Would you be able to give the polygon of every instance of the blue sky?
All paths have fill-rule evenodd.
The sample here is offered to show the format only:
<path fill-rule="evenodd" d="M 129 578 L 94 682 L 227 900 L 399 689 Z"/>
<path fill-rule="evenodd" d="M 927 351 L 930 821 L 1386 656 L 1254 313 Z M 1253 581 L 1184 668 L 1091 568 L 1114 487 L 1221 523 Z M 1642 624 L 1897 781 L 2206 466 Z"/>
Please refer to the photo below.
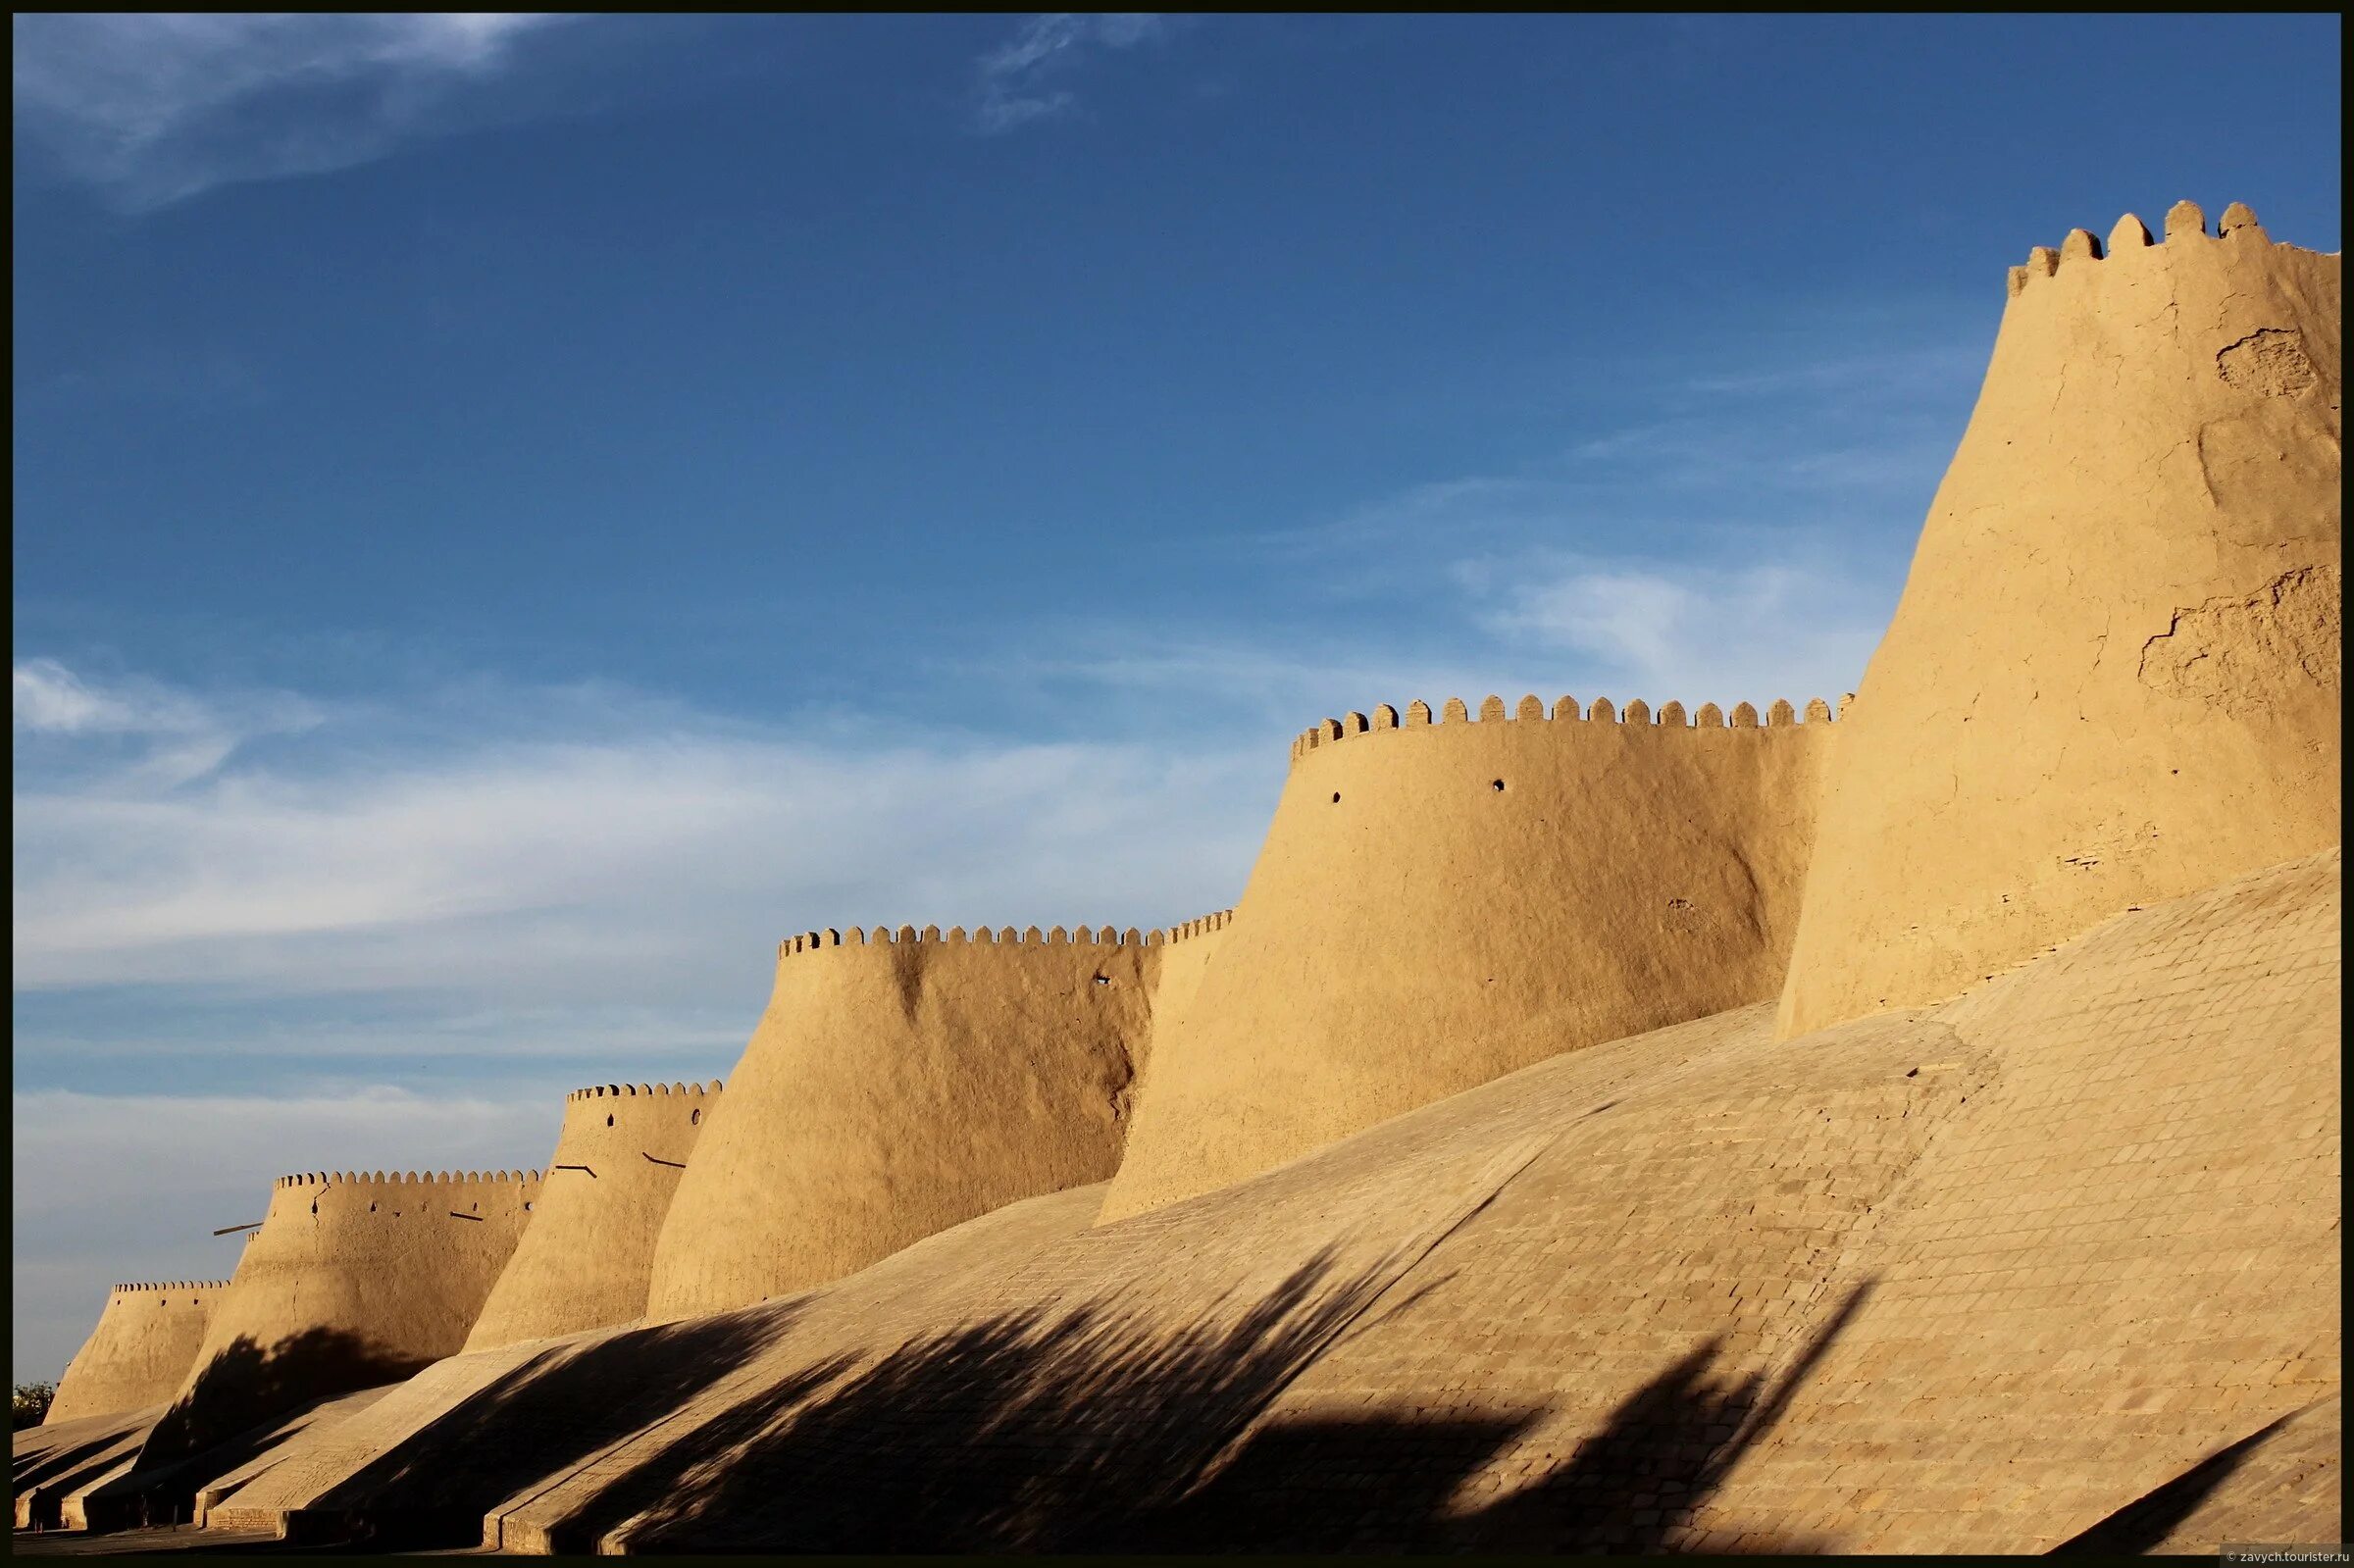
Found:
<path fill-rule="evenodd" d="M 1235 900 L 1297 731 L 1327 712 L 1488 692 L 1761 702 L 1850 689 L 1893 604 L 1921 516 L 1970 410 L 2014 262 L 2072 228 L 2244 199 L 2280 240 L 2338 248 L 2336 19 L 425 18 L 19 18 L 15 25 L 15 806 L 16 1373 L 54 1376 L 113 1279 L 226 1275 L 234 1257 L 206 1231 L 256 1216 L 270 1175 L 302 1168 L 539 1164 L 564 1091 L 589 1081 L 724 1076 L 757 1017 L 780 935 L 841 924 L 1167 924 Z"/>

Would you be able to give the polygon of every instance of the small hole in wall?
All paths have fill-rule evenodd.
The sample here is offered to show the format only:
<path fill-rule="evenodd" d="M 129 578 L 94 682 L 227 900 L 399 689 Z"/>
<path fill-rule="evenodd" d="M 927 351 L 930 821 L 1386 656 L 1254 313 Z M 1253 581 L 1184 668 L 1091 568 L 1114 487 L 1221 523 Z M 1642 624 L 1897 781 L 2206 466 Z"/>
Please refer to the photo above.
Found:
<path fill-rule="evenodd" d="M 534 1206 L 532 1201 L 528 1200 L 523 1205 L 526 1212 L 530 1212 Z"/>
<path fill-rule="evenodd" d="M 1108 986 L 1110 982 L 1109 977 L 1099 973 L 1093 977 L 1093 984 L 1099 986 Z"/>
<path fill-rule="evenodd" d="M 1342 797 L 1340 793 L 1336 791 L 1331 796 L 1332 803 L 1339 803 Z"/>
<path fill-rule="evenodd" d="M 378 1212 L 379 1205 L 372 1201 L 369 1207 L 369 1212 L 374 1213 Z"/>
<path fill-rule="evenodd" d="M 615 1126 L 615 1119 L 610 1113 L 606 1120 L 606 1124 L 609 1128 Z"/>
<path fill-rule="evenodd" d="M 1506 788 L 1506 783 L 1501 779 L 1492 780 L 1491 789 L 1497 792 L 1503 792 Z"/>
<path fill-rule="evenodd" d="M 700 1110 L 698 1108 L 691 1111 L 690 1120 L 691 1125 L 698 1125 L 700 1118 Z"/>

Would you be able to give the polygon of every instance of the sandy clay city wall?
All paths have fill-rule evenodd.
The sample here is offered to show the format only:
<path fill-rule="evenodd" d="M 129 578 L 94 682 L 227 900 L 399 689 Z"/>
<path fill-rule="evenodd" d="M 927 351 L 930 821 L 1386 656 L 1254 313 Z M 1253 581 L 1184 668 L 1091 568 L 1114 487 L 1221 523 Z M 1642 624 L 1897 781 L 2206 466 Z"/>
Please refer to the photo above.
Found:
<path fill-rule="evenodd" d="M 1328 722 L 1296 741 L 1292 771 L 1243 898 L 1179 1025 L 1161 1033 L 1128 1150 L 1106 1199 L 1105 1221 L 1228 1185 L 1383 1120 L 1553 1054 L 1773 996 L 1782 979 L 1814 834 L 1814 803 L 1832 714 L 1822 702 L 1771 710 L 1663 707 L 1559 701 L 1551 711 L 1532 695 L 1513 709 L 1491 696 L 1476 719 L 1457 700 L 1435 717 L 1424 703 Z"/>
<path fill-rule="evenodd" d="M 658 1234 L 706 1119 L 720 1101 L 721 1084 L 603 1085 L 578 1090 L 567 1097 L 556 1148 L 525 1231 L 466 1340 L 469 1350 L 632 1323 L 643 1314 Z"/>
<path fill-rule="evenodd" d="M 538 1172 L 406 1174 L 308 1173 L 278 1179 L 264 1222 L 247 1242 L 232 1279 L 214 1306 L 202 1344 L 173 1405 L 148 1442 L 147 1459 L 166 1461 L 304 1402 L 345 1391 L 397 1381 L 459 1349 L 523 1234 L 540 1185 Z"/>
<path fill-rule="evenodd" d="M 657 1320 L 729 1309 L 841 1277 L 958 1222 L 1021 1198 L 1107 1179 L 1121 1159 L 1132 1082 L 1151 1041 L 1152 988 L 1164 942 L 1081 927 L 1076 939 L 1057 926 L 1050 933 L 926 928 L 804 934 L 782 944 L 771 1000 L 680 1183 L 655 1252 L 646 1312 Z"/>
<path fill-rule="evenodd" d="M 88 1417 L 143 1409 L 168 1403 L 185 1380 L 204 1339 L 211 1314 L 228 1281 L 114 1285 L 94 1330 L 62 1377 L 44 1422 L 60 1424 Z"/>
<path fill-rule="evenodd" d="M 1879 1009 L 1940 1000 L 2113 914 L 2340 842 L 2340 258 L 2272 243 L 2244 206 L 2226 209 L 2217 238 L 2188 202 L 2170 213 L 2162 246 L 2129 215 L 2103 246 L 2083 229 L 2018 269 L 1977 407 L 1927 518 L 1902 601 L 1843 724 L 1779 1024 L 1794 1033 Z"/>

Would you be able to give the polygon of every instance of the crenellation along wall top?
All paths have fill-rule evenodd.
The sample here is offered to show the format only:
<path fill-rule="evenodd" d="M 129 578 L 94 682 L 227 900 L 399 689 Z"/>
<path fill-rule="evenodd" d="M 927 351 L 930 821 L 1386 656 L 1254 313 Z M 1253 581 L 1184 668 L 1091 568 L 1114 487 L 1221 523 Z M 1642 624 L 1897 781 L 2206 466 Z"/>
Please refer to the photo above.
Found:
<path fill-rule="evenodd" d="M 1402 712 L 1392 704 L 1378 704 L 1370 713 L 1353 712 L 1342 718 L 1328 718 L 1293 738 L 1290 758 L 1295 765 L 1311 752 L 1361 735 L 1466 724 L 1530 723 L 1608 724 L 1656 730 L 1779 730 L 1833 722 L 1834 709 L 1818 696 L 1798 709 L 1786 700 L 1775 700 L 1763 715 L 1749 702 L 1736 703 L 1729 714 L 1713 701 L 1689 712 L 1681 701 L 1666 701 L 1655 712 L 1645 699 L 1630 699 L 1621 710 L 1606 697 L 1582 706 L 1574 696 L 1562 695 L 1550 706 L 1531 693 L 1510 709 L 1501 695 L 1488 695 L 1475 714 L 1462 698 L 1449 698 L 1435 715 L 1429 703 L 1415 699 Z M 1854 693 L 1842 696 L 1836 713 L 1843 717 Z"/>
<path fill-rule="evenodd" d="M 488 1186 L 519 1186 L 538 1183 L 543 1178 L 538 1170 L 524 1171 L 363 1172 L 309 1172 L 279 1177 L 274 1185 L 280 1189 L 340 1185 Z"/>
<path fill-rule="evenodd" d="M 722 1081 L 715 1079 L 706 1084 L 611 1084 L 592 1086 L 571 1091 L 567 1096 L 567 1102 L 605 1097 L 663 1096 L 697 1096 L 716 1095 L 722 1092 Z"/>
<path fill-rule="evenodd" d="M 2035 279 L 2057 275 L 2063 268 L 2079 268 L 2105 260 L 2118 253 L 2154 247 L 2150 229 L 2130 212 L 2114 224 L 2106 245 L 2086 228 L 2071 229 L 2058 247 L 2038 246 L 2030 248 L 2026 264 L 2008 270 L 2008 293 L 2016 298 Z M 2163 227 L 2166 247 L 2191 242 L 2269 246 L 2273 243 L 2250 208 L 2236 201 L 2226 207 L 2214 235 L 2208 234 L 2204 211 L 2185 199 L 2169 210 Z"/>
<path fill-rule="evenodd" d="M 938 926 L 889 928 L 885 927 L 835 929 L 798 933 L 779 942 L 779 959 L 809 951 L 849 946 L 935 943 L 1027 947 L 1062 945 L 1138 946 L 1170 943 L 1223 929 L 1234 911 L 1227 909 L 1163 929 L 1148 931 L 1080 925 L 1068 930 L 1057 925 L 1042 933 L 1036 925 L 1025 929 L 977 927 L 970 933 L 958 925 L 944 933 Z"/>
<path fill-rule="evenodd" d="M 207 1281 L 117 1283 L 110 1286 L 110 1291 L 119 1294 L 126 1293 L 223 1290 L 230 1283 L 227 1280 Z"/>

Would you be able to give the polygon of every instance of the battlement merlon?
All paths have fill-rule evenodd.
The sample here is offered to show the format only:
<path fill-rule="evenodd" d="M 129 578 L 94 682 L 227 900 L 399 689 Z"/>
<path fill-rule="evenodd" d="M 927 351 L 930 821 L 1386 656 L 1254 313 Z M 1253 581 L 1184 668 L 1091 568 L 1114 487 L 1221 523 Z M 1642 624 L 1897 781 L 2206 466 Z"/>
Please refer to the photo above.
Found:
<path fill-rule="evenodd" d="M 2008 270 L 2008 295 L 2015 299 L 2038 279 L 2054 277 L 2064 269 L 2078 271 L 2118 255 L 2154 247 L 2147 226 L 2128 212 L 2113 226 L 2106 247 L 2086 228 L 2070 229 L 2059 247 L 2032 246 L 2025 264 Z M 2169 210 L 2164 225 L 2165 247 L 2186 244 L 2226 244 L 2253 250 L 2274 245 L 2250 207 L 2235 201 L 2225 209 L 2214 235 L 2208 235 L 2203 209 L 2185 199 Z"/>
<path fill-rule="evenodd" d="M 716 1095 L 722 1092 L 722 1081 L 714 1079 L 707 1084 L 672 1084 L 600 1085 L 588 1087 L 569 1092 L 566 1097 L 568 1102 L 606 1097 L 644 1096 L 695 1096 Z"/>
<path fill-rule="evenodd" d="M 1539 697 L 1529 693 L 1510 711 L 1500 696 L 1490 695 L 1481 702 L 1476 721 L 1462 698 L 1449 698 L 1436 718 L 1426 701 L 1409 702 L 1402 718 L 1396 707 L 1381 703 L 1369 715 L 1354 711 L 1345 718 L 1329 718 L 1294 738 L 1290 753 L 1294 766 L 1313 751 L 1356 736 L 1443 725 L 1561 722 L 1612 724 L 1653 729 L 1785 729 L 1801 725 L 1802 714 L 1785 699 L 1773 702 L 1763 717 L 1750 702 L 1736 703 L 1729 716 L 1714 703 L 1704 703 L 1691 715 L 1679 701 L 1666 702 L 1655 713 L 1644 699 L 1629 700 L 1622 713 L 1608 699 L 1598 699 L 1582 710 L 1576 698 L 1564 694 L 1548 709 Z M 1803 724 L 1832 723 L 1834 710 L 1822 698 L 1814 698 L 1803 709 Z M 1843 716 L 1853 692 L 1840 699 L 1839 712 Z"/>
<path fill-rule="evenodd" d="M 110 1286 L 110 1292 L 114 1294 L 172 1291 L 212 1290 L 226 1289 L 230 1282 L 226 1280 L 205 1281 L 117 1283 Z"/>
<path fill-rule="evenodd" d="M 935 925 L 918 930 L 912 926 L 834 929 L 795 934 L 779 942 L 778 959 L 805 952 L 845 946 L 947 943 L 952 945 L 1041 946 L 1063 945 L 1143 946 L 1173 942 L 1222 927 L 1233 912 L 1229 909 L 1171 927 L 1148 932 L 1135 928 L 1053 927 L 1042 933 L 1036 925 L 1025 929 L 977 927 L 969 934 L 960 925 L 944 932 Z"/>
<path fill-rule="evenodd" d="M 274 1184 L 277 1189 L 354 1185 L 476 1187 L 533 1185 L 542 1180 L 540 1171 L 525 1171 L 360 1172 L 314 1172 L 281 1176 Z"/>

